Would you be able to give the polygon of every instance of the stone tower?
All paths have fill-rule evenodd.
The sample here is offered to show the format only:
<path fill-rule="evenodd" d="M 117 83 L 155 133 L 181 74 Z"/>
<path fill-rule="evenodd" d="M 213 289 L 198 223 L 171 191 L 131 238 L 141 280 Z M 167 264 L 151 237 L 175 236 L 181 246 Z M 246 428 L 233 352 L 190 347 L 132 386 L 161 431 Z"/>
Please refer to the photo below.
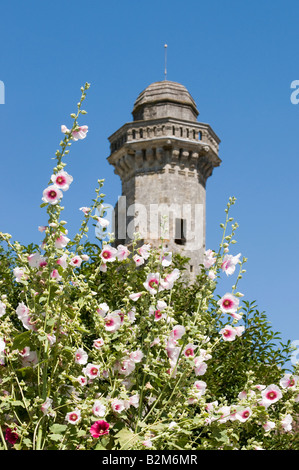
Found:
<path fill-rule="evenodd" d="M 180 253 L 190 259 L 189 266 L 191 279 L 199 272 L 198 267 L 202 263 L 205 246 L 205 216 L 206 182 L 215 167 L 220 165 L 221 161 L 217 154 L 220 140 L 209 125 L 197 121 L 198 112 L 195 102 L 186 88 L 178 83 L 167 80 L 153 83 L 140 93 L 135 102 L 132 113 L 133 121 L 125 124 L 109 137 L 111 154 L 108 158 L 109 163 L 113 165 L 122 182 L 122 195 L 117 202 L 115 210 L 115 230 L 116 243 L 130 245 L 134 232 L 141 233 L 143 241 L 154 246 L 159 246 L 162 232 L 167 250 Z"/>

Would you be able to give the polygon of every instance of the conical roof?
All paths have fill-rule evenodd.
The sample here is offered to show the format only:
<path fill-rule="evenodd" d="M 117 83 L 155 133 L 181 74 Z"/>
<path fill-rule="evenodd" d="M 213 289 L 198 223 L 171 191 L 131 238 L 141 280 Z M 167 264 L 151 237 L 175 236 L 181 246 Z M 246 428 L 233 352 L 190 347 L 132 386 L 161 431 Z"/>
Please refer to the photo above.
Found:
<path fill-rule="evenodd" d="M 196 104 L 186 87 L 179 83 L 166 80 L 158 82 L 155 82 L 151 84 L 140 93 L 135 102 L 134 107 L 132 112 L 134 120 L 146 120 L 156 118 L 170 117 L 175 118 L 196 121 L 197 117 L 199 113 L 197 109 Z"/>

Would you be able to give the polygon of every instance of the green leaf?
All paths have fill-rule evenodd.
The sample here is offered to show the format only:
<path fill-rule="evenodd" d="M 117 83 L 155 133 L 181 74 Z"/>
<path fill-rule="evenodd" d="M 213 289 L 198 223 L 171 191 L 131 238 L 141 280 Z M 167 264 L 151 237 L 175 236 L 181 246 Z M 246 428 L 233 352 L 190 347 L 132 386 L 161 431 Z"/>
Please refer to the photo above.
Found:
<path fill-rule="evenodd" d="M 22 350 L 27 346 L 29 346 L 30 338 L 30 331 L 26 331 L 26 332 L 20 334 L 15 337 L 13 343 L 13 348 L 15 349 Z"/>
<path fill-rule="evenodd" d="M 56 423 L 54 424 L 50 427 L 50 431 L 54 434 L 60 434 L 64 432 L 67 428 L 67 425 L 64 425 Z"/>
<path fill-rule="evenodd" d="M 134 434 L 133 432 L 126 428 L 124 428 L 118 432 L 115 436 L 115 437 L 119 443 L 122 449 L 127 449 L 132 448 L 137 441 L 139 440 L 139 436 Z"/>

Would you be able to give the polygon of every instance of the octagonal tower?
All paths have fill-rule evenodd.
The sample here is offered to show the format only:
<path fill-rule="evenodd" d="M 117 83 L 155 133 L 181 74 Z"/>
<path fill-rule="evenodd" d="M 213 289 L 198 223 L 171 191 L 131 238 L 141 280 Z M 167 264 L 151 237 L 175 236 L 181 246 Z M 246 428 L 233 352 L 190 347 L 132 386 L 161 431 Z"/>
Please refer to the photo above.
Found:
<path fill-rule="evenodd" d="M 197 121 L 198 111 L 194 100 L 186 88 L 178 83 L 167 80 L 153 83 L 140 93 L 135 102 L 132 113 L 133 121 L 125 124 L 109 137 L 111 153 L 107 160 L 114 166 L 116 174 L 120 176 L 122 183 L 122 195 L 119 199 L 115 209 L 115 227 L 116 243 L 120 243 L 130 245 L 134 232 L 140 232 L 144 242 L 157 247 L 160 243 L 160 236 L 163 235 L 167 250 L 180 253 L 190 259 L 189 265 L 190 277 L 194 278 L 199 271 L 199 265 L 202 261 L 205 248 L 205 230 L 206 182 L 215 167 L 220 165 L 221 161 L 218 154 L 220 140 L 209 125 Z"/>

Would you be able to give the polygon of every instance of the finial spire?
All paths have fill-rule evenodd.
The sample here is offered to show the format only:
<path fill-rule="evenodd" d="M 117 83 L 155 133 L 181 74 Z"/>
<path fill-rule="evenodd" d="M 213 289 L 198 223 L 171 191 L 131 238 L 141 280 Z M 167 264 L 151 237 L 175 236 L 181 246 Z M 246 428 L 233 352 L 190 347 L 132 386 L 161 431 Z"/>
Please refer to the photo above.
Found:
<path fill-rule="evenodd" d="M 165 53 L 165 68 L 164 72 L 165 80 L 167 80 L 167 46 L 168 48 L 167 44 L 164 45 Z"/>

